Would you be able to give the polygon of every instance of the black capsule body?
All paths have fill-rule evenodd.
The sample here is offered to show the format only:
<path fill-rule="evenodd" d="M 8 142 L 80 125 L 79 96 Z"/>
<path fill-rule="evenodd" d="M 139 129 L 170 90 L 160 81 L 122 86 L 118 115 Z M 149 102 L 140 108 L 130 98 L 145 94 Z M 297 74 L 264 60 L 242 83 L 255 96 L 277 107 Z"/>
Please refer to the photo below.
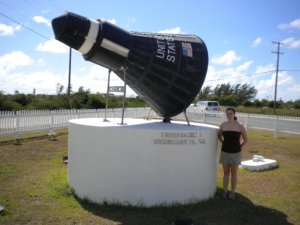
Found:
<path fill-rule="evenodd" d="M 196 96 L 202 86 L 206 75 L 208 63 L 208 56 L 207 49 L 204 42 L 198 37 L 193 35 L 177 35 L 153 33 L 128 32 L 108 22 L 102 21 L 92 21 L 84 17 L 71 13 L 67 13 L 54 19 L 52 23 L 56 39 L 57 39 L 81 52 L 86 60 L 87 60 L 112 70 L 122 79 L 124 78 L 124 68 L 126 71 L 126 83 L 153 108 L 156 113 L 165 118 L 169 118 L 180 113 L 188 107 Z"/>

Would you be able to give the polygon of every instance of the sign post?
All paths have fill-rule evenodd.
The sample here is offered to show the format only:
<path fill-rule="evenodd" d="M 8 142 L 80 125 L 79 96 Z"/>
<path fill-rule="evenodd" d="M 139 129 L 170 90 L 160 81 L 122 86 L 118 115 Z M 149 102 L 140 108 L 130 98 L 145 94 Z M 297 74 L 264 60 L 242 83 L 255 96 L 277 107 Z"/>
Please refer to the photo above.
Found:
<path fill-rule="evenodd" d="M 108 102 L 109 98 L 110 86 L 110 75 L 111 71 L 109 68 L 108 73 L 108 81 L 107 86 L 106 101 L 105 116 L 104 120 L 102 121 L 107 122 L 108 122 L 107 117 Z"/>
<path fill-rule="evenodd" d="M 106 104 L 105 117 L 104 121 L 108 122 L 107 117 L 108 99 L 109 93 L 114 92 L 123 92 L 123 100 L 122 115 L 121 122 L 120 124 L 124 125 L 125 104 L 126 94 L 126 70 L 123 66 L 121 69 L 122 72 L 123 70 L 123 76 L 124 85 L 122 86 L 110 86 L 110 74 L 111 70 L 109 70 L 108 81 L 107 91 Z"/>

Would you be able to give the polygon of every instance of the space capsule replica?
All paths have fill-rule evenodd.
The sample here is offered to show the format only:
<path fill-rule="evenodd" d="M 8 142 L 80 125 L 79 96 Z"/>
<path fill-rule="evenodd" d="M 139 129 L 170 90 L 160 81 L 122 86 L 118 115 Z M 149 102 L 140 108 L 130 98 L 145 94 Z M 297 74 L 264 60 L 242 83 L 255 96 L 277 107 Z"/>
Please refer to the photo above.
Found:
<path fill-rule="evenodd" d="M 124 79 L 124 71 L 126 75 L 126 82 L 139 96 L 143 98 L 156 113 L 166 119 L 176 115 L 185 110 L 191 103 L 198 93 L 204 82 L 208 65 L 208 53 L 205 43 L 198 37 L 194 35 L 163 34 L 157 33 L 135 32 L 129 32 L 106 21 L 98 20 L 94 21 L 87 18 L 70 12 L 67 12 L 62 15 L 57 17 L 52 20 L 52 25 L 56 39 L 76 50 L 82 53 L 83 57 L 87 60 L 112 70 L 116 74 L 122 79 Z"/>

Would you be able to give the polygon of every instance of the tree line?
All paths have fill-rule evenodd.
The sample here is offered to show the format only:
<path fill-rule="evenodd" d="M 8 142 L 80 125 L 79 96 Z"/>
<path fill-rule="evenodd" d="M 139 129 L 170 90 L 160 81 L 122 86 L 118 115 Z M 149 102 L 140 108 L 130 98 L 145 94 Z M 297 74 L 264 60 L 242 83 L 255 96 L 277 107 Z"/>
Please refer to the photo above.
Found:
<path fill-rule="evenodd" d="M 50 110 L 59 109 L 97 109 L 106 107 L 106 94 L 96 93 L 91 93 L 90 89 L 84 89 L 84 87 L 80 87 L 75 92 L 71 90 L 69 95 L 67 90 L 62 85 L 58 84 L 56 90 L 56 94 L 52 95 L 42 94 L 35 94 L 33 90 L 33 94 L 27 94 L 21 93 L 17 91 L 13 94 L 9 94 L 5 95 L 1 90 L 0 93 L 0 111 L 6 111 L 29 110 L 37 110 L 46 109 Z M 146 104 L 144 100 L 137 96 L 138 97 L 131 97 L 127 98 L 125 103 L 126 107 L 145 107 Z M 109 108 L 119 108 L 123 106 L 123 98 L 124 97 L 110 94 L 109 97 Z"/>
<path fill-rule="evenodd" d="M 247 84 L 240 84 L 232 85 L 229 83 L 225 84 L 220 84 L 213 88 L 210 86 L 202 87 L 197 97 L 197 101 L 206 100 L 210 100 L 219 101 L 220 105 L 227 106 L 232 106 L 237 107 L 235 106 L 256 107 L 265 107 L 274 108 L 274 101 L 272 100 L 263 99 L 259 100 L 260 99 L 255 99 L 257 92 L 256 88 L 254 86 Z M 289 108 L 300 109 L 300 99 L 293 101 L 284 102 L 284 101 L 280 99 L 276 101 L 276 108 Z"/>
<path fill-rule="evenodd" d="M 232 106 L 237 107 L 235 106 L 256 107 L 267 107 L 271 108 L 275 105 L 273 100 L 261 99 L 262 100 L 255 99 L 257 92 L 256 88 L 252 85 L 246 84 L 240 84 L 232 85 L 229 83 L 225 84 L 220 84 L 213 88 L 209 86 L 202 87 L 197 97 L 197 101 L 206 100 L 211 100 L 218 101 L 220 105 L 227 106 Z M 300 109 L 300 99 L 297 100 L 285 102 L 281 100 L 276 101 L 276 108 L 289 108 Z"/>
<path fill-rule="evenodd" d="M 36 94 L 34 90 L 32 94 L 24 94 L 17 91 L 13 94 L 5 94 L 0 90 L 0 111 L 34 110 L 39 109 L 47 109 L 51 110 L 56 109 L 67 109 L 71 108 L 76 109 L 92 109 L 105 108 L 106 104 L 106 94 L 96 93 L 91 93 L 90 89 L 84 89 L 84 87 L 79 87 L 77 91 L 70 91 L 70 95 L 68 95 L 68 91 L 62 84 L 57 84 L 56 90 L 56 94 L 52 95 L 40 94 Z M 226 84 L 220 84 L 213 88 L 209 86 L 202 87 L 194 102 L 205 100 L 212 100 L 219 101 L 220 105 L 227 106 L 241 106 L 268 107 L 273 108 L 273 102 L 265 99 L 260 100 L 255 99 L 257 91 L 254 86 L 247 84 L 240 84 L 232 85 L 228 83 Z M 134 97 L 127 97 L 125 103 L 126 107 L 146 107 L 147 105 L 145 101 L 138 96 Z M 119 108 L 123 106 L 123 97 L 121 96 L 109 95 L 109 108 Z M 300 109 L 300 99 L 296 101 L 284 102 L 279 100 L 276 105 L 278 108 L 282 107 Z"/>
<path fill-rule="evenodd" d="M 198 95 L 198 99 L 203 99 L 219 101 L 220 105 L 230 106 L 234 106 L 243 105 L 247 102 L 251 102 L 255 97 L 257 93 L 257 91 L 254 86 L 253 86 L 246 84 L 240 84 L 232 85 L 229 83 L 225 84 L 221 84 L 217 85 L 214 89 L 210 86 L 203 87 L 200 91 Z"/>

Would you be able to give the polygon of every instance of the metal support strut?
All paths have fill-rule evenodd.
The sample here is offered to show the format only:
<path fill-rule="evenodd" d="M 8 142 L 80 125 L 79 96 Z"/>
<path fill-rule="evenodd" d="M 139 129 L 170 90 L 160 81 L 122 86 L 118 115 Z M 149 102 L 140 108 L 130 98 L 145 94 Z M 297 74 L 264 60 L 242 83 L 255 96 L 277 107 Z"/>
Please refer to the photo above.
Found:
<path fill-rule="evenodd" d="M 122 116 L 121 120 L 121 124 L 124 125 L 124 119 L 125 105 L 126 90 L 126 68 L 123 68 L 124 78 L 123 77 L 124 81 L 124 88 L 123 101 Z"/>
<path fill-rule="evenodd" d="M 185 117 L 185 118 L 187 122 L 188 126 L 190 126 L 190 124 L 186 113 L 186 109 L 183 110 Z"/>

